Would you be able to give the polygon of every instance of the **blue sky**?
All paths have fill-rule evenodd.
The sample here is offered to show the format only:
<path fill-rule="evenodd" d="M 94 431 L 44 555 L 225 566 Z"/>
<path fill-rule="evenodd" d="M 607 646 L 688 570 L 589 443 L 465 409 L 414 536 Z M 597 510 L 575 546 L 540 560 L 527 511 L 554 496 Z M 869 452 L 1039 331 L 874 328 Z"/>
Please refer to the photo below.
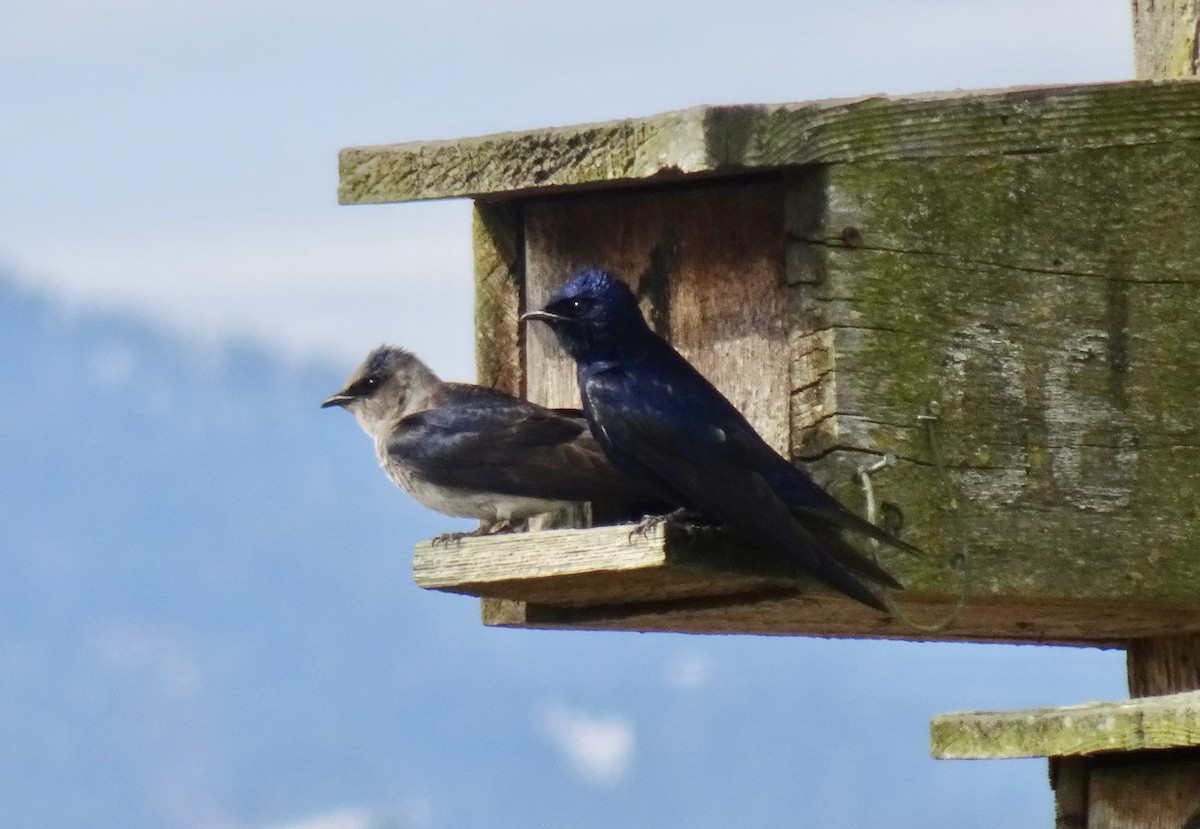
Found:
<path fill-rule="evenodd" d="M 130 0 L 8 0 L 0 32 L 0 267 L 77 305 L 129 308 L 201 342 L 231 335 L 254 338 L 294 355 L 317 356 L 348 371 L 368 349 L 384 340 L 411 347 L 446 377 L 471 377 L 469 206 L 465 201 L 348 208 L 336 205 L 336 153 L 342 146 L 452 137 L 646 114 L 700 104 L 796 101 L 831 97 L 1126 79 L 1133 73 L 1128 0 L 956 0 L 836 2 L 508 2 L 306 2 Z M 962 675 L 949 676 L 942 711 L 965 700 L 996 705 L 1074 703 L 1065 676 L 1053 679 L 1064 697 L 1013 700 L 1000 693 L 996 676 L 1018 691 L 1101 662 L 1095 653 L 881 646 L 877 664 L 883 686 L 893 665 L 938 671 L 943 659 L 966 677 L 985 676 L 967 696 Z M 582 781 L 603 791 L 653 740 L 601 703 L 585 705 L 566 694 L 548 694 L 522 727 L 537 731 Z M 679 644 L 662 681 L 682 694 L 728 675 L 726 663 L 752 646 L 723 640 Z M 363 829 L 371 823 L 365 808 L 352 804 L 293 827 Z M 345 422 L 361 454 L 345 458 L 347 468 L 373 476 L 387 505 L 400 498 L 374 468 L 366 440 Z M 489 630 L 479 638 L 518 654 L 522 678 L 541 638 Z M 100 643 L 115 655 L 148 649 L 155 660 L 173 663 L 173 650 L 127 635 Z M 422 594 L 442 618 L 453 612 L 474 632 L 474 609 Z M 908 725 L 938 709 L 929 690 L 914 691 Z M 98 368 L 99 379 L 125 379 L 130 370 L 118 353 Z M 982 771 L 968 763 L 938 770 L 944 775 L 1008 775 L 1005 764 Z M 779 660 L 781 643 L 754 643 L 763 665 Z M 790 639 L 797 652 L 822 654 L 830 643 Z M 642 648 L 669 646 L 658 638 L 635 637 Z M 794 689 L 781 683 L 778 697 L 790 704 Z M 861 643 L 847 651 L 862 656 L 877 653 Z M 428 806 L 417 798 L 412 823 Z"/>
<path fill-rule="evenodd" d="M 131 306 L 200 338 L 231 333 L 263 339 L 296 354 L 321 354 L 348 366 L 377 342 L 388 340 L 413 348 L 449 377 L 471 376 L 469 210 L 465 202 L 350 208 L 335 205 L 336 153 L 341 146 L 461 136 L 645 114 L 699 104 L 795 101 L 841 96 L 1127 79 L 1132 73 L 1130 13 L 1127 0 L 791 2 L 549 2 L 286 2 L 257 0 L 196 2 L 9 0 L 0 33 L 0 260 L 29 281 L 54 287 L 75 302 Z"/>
<path fill-rule="evenodd" d="M 412 582 L 409 551 L 417 540 L 464 524 L 420 508 L 380 474 L 368 441 L 348 415 L 316 406 L 342 379 L 332 367 L 289 364 L 263 349 L 230 346 L 207 354 L 131 314 L 63 313 L 54 298 L 21 291 L 0 272 L 0 352 L 19 356 L 0 371 L 0 399 L 36 401 L 36 405 L 0 407 L 0 524 L 6 544 L 0 599 L 0 798 L 8 824 L 28 829 L 111 826 L 135 829 L 438 829 L 442 827 L 781 826 L 1001 826 L 1031 824 L 1051 812 L 1044 761 L 946 762 L 929 758 L 927 721 L 943 711 L 1057 705 L 1124 696 L 1121 651 L 767 637 L 507 630 L 482 627 L 475 599 L 421 590 Z"/>

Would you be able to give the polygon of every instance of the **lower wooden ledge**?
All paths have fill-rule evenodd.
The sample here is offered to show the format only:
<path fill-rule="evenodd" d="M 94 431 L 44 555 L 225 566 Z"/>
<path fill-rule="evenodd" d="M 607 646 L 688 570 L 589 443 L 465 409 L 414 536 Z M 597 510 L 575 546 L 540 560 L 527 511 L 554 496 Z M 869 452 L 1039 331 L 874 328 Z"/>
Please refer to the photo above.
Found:
<path fill-rule="evenodd" d="M 1063 707 L 994 712 L 962 712 L 939 715 L 931 721 L 931 753 L 937 759 L 986 759 L 1071 756 L 1200 746 L 1200 690 L 1183 693 L 1114 702 L 1097 702 Z"/>
<path fill-rule="evenodd" d="M 481 604 L 482 623 L 491 626 L 534 629 L 562 629 L 713 634 L 796 635 L 836 638 L 869 638 L 914 641 L 949 641 L 1059 645 L 1120 648 L 1132 637 L 1155 637 L 1178 633 L 1180 615 L 1167 610 L 1130 608 L 1113 603 L 1082 608 L 1077 604 L 1047 604 L 983 601 L 959 605 L 951 599 L 902 593 L 895 600 L 904 617 L 883 615 L 851 601 L 814 588 L 811 592 L 771 588 L 747 593 L 653 602 L 571 607 L 483 597 Z"/>

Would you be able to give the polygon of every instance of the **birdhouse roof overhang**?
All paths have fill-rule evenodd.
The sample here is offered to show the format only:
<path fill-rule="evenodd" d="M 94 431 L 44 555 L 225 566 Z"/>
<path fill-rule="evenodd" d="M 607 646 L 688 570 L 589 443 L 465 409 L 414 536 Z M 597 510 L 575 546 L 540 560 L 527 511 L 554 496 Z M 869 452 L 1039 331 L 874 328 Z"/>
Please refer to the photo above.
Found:
<path fill-rule="evenodd" d="M 1180 80 L 1021 88 L 890 97 L 881 95 L 773 105 L 701 106 L 644 117 L 446 140 L 351 147 L 339 152 L 339 202 L 345 204 L 383 203 L 464 197 L 494 201 L 572 189 L 596 189 L 722 176 L 739 176 L 815 164 L 1046 152 L 1200 139 L 1200 82 Z"/>

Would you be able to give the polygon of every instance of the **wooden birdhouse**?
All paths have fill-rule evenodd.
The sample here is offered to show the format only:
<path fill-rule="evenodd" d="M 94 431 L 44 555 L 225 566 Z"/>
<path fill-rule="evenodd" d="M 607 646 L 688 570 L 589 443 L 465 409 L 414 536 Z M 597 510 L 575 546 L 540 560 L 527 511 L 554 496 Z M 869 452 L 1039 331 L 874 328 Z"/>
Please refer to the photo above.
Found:
<path fill-rule="evenodd" d="M 883 615 L 812 585 L 799 590 L 718 529 L 668 525 L 642 538 L 617 525 L 478 538 L 415 551 L 414 574 L 422 586 L 482 596 L 484 623 L 506 626 L 781 634 L 1129 646 L 1136 694 L 1200 688 L 1200 285 L 1200 82 L 1152 79 L 1122 83 L 772 105 L 700 107 L 643 118 L 447 141 L 348 148 L 340 154 L 340 201 L 355 204 L 465 197 L 475 201 L 476 350 L 479 380 L 551 406 L 577 405 L 573 366 L 545 331 L 521 328 L 520 313 L 539 307 L 570 274 L 590 265 L 613 270 L 636 290 L 647 319 L 740 408 L 762 435 L 848 503 L 926 551 L 922 558 L 878 551 L 907 589 L 894 597 L 898 613 Z M 1055 762 L 1077 801 L 1093 768 L 1083 759 L 1108 752 L 1167 750 L 1162 742 L 1027 739 L 1023 751 L 1072 758 Z M 1146 77 L 1166 73 L 1178 36 L 1160 49 L 1155 33 L 1176 31 L 1150 8 L 1138 18 L 1139 66 Z M 937 724 L 944 756 L 986 756 L 998 737 L 976 738 L 979 714 Z M 1198 716 L 1167 740 L 1198 780 Z M 1079 825 L 1144 825 L 1091 822 L 1085 793 Z M 1010 731 L 1033 733 L 1018 711 Z M 1062 712 L 1038 712 L 1042 728 Z"/>

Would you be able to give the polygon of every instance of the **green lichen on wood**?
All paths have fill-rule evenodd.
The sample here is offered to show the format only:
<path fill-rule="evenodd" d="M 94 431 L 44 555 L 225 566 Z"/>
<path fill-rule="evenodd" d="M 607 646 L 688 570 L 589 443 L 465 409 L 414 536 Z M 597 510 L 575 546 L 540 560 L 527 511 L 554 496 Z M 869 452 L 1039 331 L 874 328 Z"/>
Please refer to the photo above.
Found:
<path fill-rule="evenodd" d="M 1160 0 L 1156 2 L 1138 2 L 1133 2 L 1135 64 L 1137 77 L 1149 79 L 1194 78 L 1200 74 L 1200 5 L 1193 0 Z"/>
<path fill-rule="evenodd" d="M 339 201 L 348 204 L 469 196 L 507 197 L 536 190 L 585 186 L 595 187 L 692 175 L 735 174 L 822 163 L 996 155 L 1167 142 L 1200 138 L 1200 88 L 1191 83 L 1131 83 L 885 98 L 881 97 L 766 106 L 701 107 L 635 119 L 450 140 L 347 148 L 339 154 Z"/>
<path fill-rule="evenodd" d="M 1057 708 L 996 712 L 964 712 L 939 715 L 931 721 L 931 754 L 939 759 L 979 759 L 1082 755 L 1105 752 L 1159 749 L 1200 745 L 1200 691 L 1111 703 L 1093 703 Z"/>
<path fill-rule="evenodd" d="M 939 158 L 1056 151 L 1195 139 L 1200 115 L 1200 89 L 1188 84 L 1152 84 L 1134 82 L 1077 87 L 1049 87 L 890 98 L 879 96 L 862 99 L 760 107 L 757 122 L 737 163 L 751 168 L 878 160 Z"/>
<path fill-rule="evenodd" d="M 906 573 L 917 590 L 943 591 L 946 573 L 939 564 L 960 548 L 968 553 L 970 590 L 977 596 L 1082 598 L 1195 603 L 1200 597 L 1200 420 L 1195 401 L 1200 382 L 1200 237 L 1194 226 L 1200 201 L 1200 142 L 983 158 L 831 165 L 824 173 L 825 224 L 795 244 L 824 252 L 823 283 L 793 285 L 807 325 L 832 330 L 835 425 L 823 422 L 819 435 L 797 422 L 796 444 L 816 456 L 835 447 L 897 453 L 906 463 L 878 475 L 878 496 L 902 506 L 915 541 L 930 549 L 938 566 Z M 918 419 L 930 401 L 938 401 L 942 472 L 936 471 L 927 422 Z M 835 454 L 826 459 L 827 477 L 848 481 L 863 456 Z"/>
<path fill-rule="evenodd" d="M 339 202 L 345 204 L 372 203 L 469 196 L 670 175 L 702 171 L 709 166 L 703 128 L 704 110 L 695 108 L 649 118 L 467 138 L 458 140 L 346 148 L 339 153 Z"/>

